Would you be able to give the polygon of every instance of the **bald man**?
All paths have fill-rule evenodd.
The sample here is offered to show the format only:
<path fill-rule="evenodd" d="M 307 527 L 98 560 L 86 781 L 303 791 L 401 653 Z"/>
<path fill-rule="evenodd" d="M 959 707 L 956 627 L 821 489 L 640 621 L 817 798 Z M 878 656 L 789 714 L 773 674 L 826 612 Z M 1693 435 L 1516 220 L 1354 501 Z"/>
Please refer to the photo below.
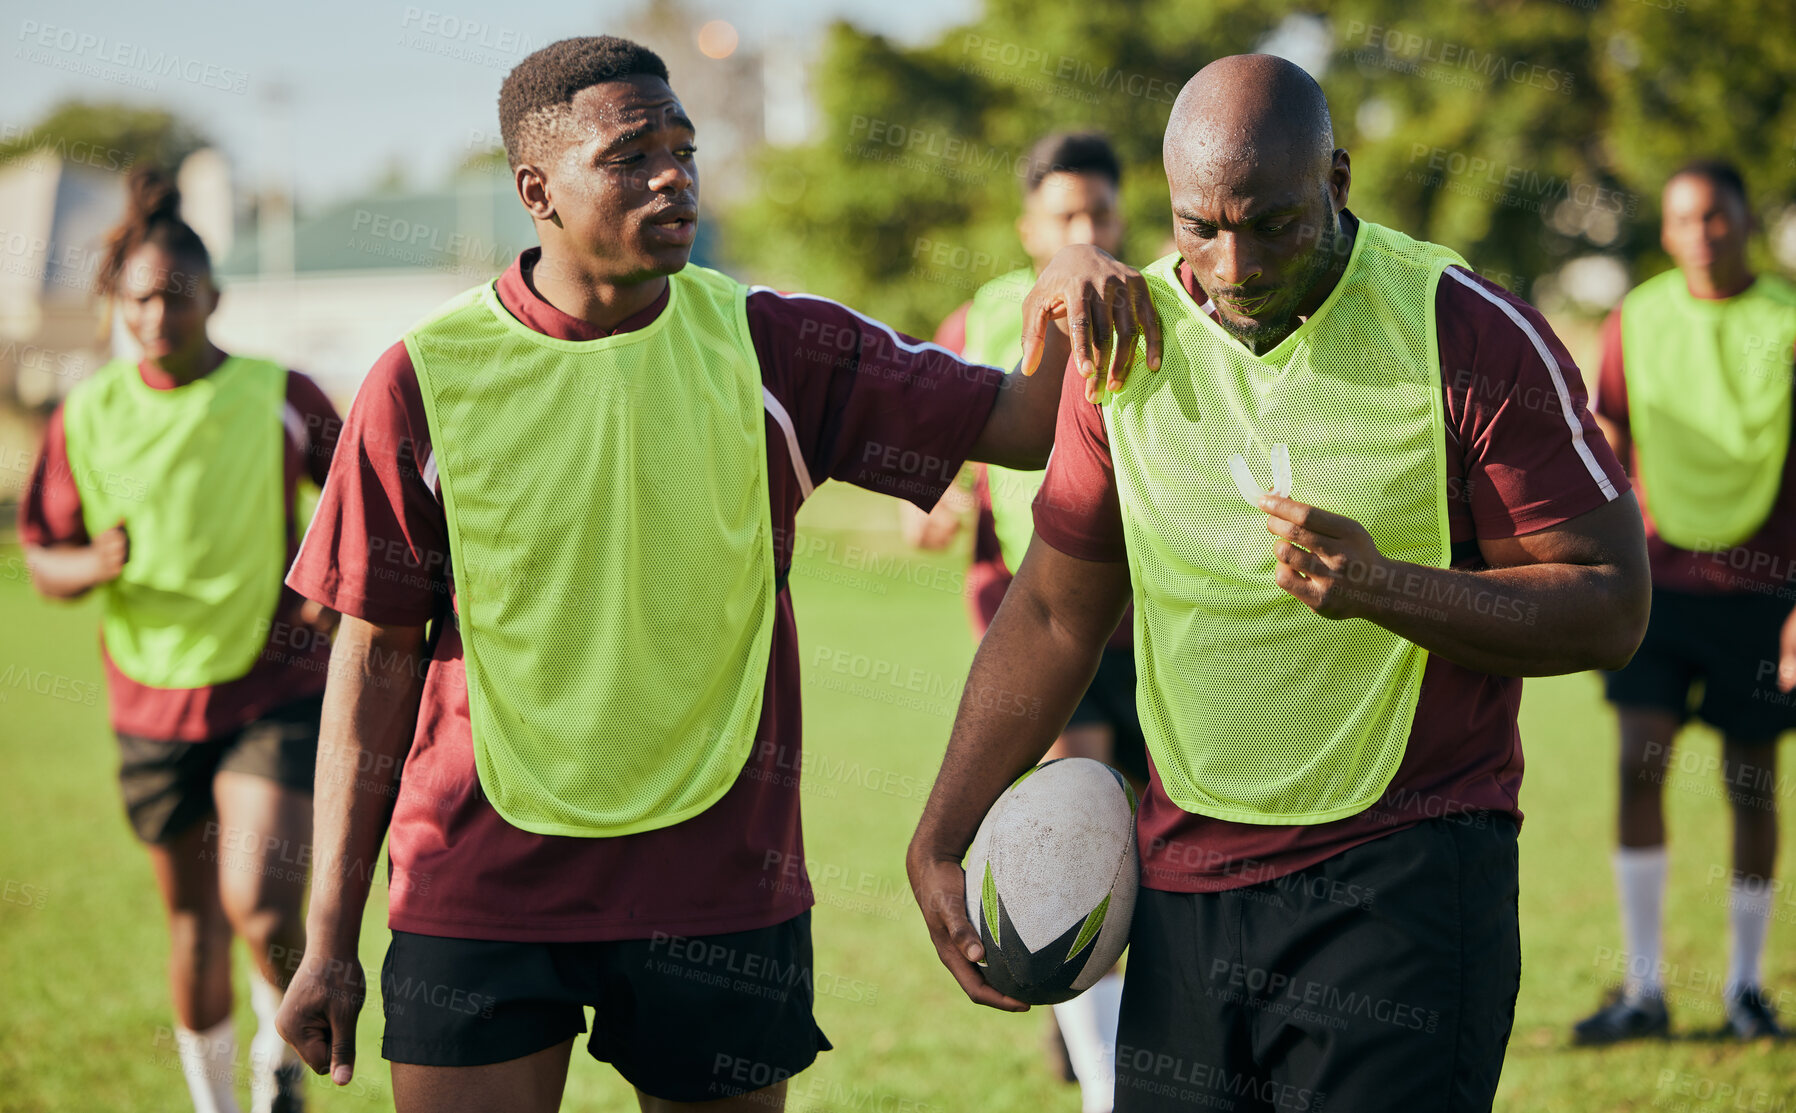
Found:
<path fill-rule="evenodd" d="M 1537 310 L 1471 273 L 1455 253 L 1353 216 L 1349 154 L 1335 147 L 1324 95 L 1302 70 L 1270 55 L 1221 58 L 1191 79 L 1175 104 L 1163 143 L 1177 251 L 1144 272 L 1165 345 L 1158 373 L 1132 375 L 1121 389 L 1065 389 L 1054 453 L 1034 511 L 1036 536 L 974 662 L 946 757 L 907 856 L 909 874 L 941 959 L 976 1003 L 1020 1010 L 980 976 L 981 937 L 966 920 L 961 857 L 986 809 L 1050 744 L 1097 664 L 1105 639 L 1132 598 L 1141 713 L 1154 770 L 1138 816 L 1143 868 L 1118 1040 L 1116 1110 L 1488 1109 L 1498 1081 L 1518 986 L 1519 678 L 1622 665 L 1639 645 L 1650 599 L 1641 518 L 1623 471 L 1587 413 L 1580 373 Z M 1048 307 L 1042 292 L 1024 303 L 1033 335 Z"/>

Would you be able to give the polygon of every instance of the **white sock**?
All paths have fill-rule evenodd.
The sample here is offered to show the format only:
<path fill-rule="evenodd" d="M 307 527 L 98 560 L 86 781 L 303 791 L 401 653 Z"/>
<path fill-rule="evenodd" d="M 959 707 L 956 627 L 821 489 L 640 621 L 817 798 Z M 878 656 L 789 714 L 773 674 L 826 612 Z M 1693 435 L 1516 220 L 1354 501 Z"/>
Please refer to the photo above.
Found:
<path fill-rule="evenodd" d="M 1081 1089 L 1083 1113 L 1111 1113 L 1115 1098 L 1115 1049 L 1123 981 L 1122 974 L 1112 971 L 1075 999 L 1052 1006 L 1053 1012 Z"/>
<path fill-rule="evenodd" d="M 176 1022 L 175 1037 L 183 1070 L 197 1113 L 240 1113 L 234 1091 L 236 1040 L 231 1019 L 227 1018 L 204 1032 L 190 1031 Z"/>
<path fill-rule="evenodd" d="M 1759 987 L 1760 962 L 1772 913 L 1771 887 L 1768 881 L 1757 879 L 1742 887 L 1740 876 L 1735 875 L 1730 883 L 1729 908 L 1732 941 L 1726 991 L 1730 995 L 1738 990 Z"/>
<path fill-rule="evenodd" d="M 267 1113 L 272 1107 L 277 1092 L 275 1071 L 283 1064 L 298 1061 L 297 1053 L 281 1038 L 275 1023 L 284 992 L 265 979 L 259 969 L 252 968 L 250 982 L 252 1008 L 257 1020 L 257 1029 L 251 1043 L 249 1056 L 251 1079 L 252 1113 Z"/>
<path fill-rule="evenodd" d="M 1623 935 L 1628 967 L 1623 998 L 1631 1003 L 1662 994 L 1660 975 L 1662 913 L 1667 872 L 1667 858 L 1665 846 L 1656 847 L 1619 847 L 1614 858 L 1614 870 L 1620 899 Z"/>

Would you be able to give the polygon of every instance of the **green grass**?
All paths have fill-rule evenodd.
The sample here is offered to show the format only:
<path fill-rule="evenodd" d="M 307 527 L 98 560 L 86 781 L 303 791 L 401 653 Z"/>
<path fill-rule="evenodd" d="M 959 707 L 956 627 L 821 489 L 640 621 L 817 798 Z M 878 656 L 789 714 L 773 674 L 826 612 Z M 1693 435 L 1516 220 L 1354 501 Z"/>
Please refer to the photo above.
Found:
<path fill-rule="evenodd" d="M 838 1048 L 793 1082 L 792 1110 L 1075 1112 L 1077 1090 L 1050 1080 L 1039 1061 L 1042 1015 L 1008 1016 L 971 1006 L 936 961 L 905 889 L 901 855 L 944 745 L 956 689 L 972 653 L 958 586 L 965 553 L 922 557 L 900 550 L 891 503 L 832 486 L 804 512 L 800 560 L 792 580 L 805 665 L 806 750 L 805 829 L 820 903 L 815 915 L 820 1021 Z M 170 1016 L 163 970 L 164 930 L 147 862 L 128 832 L 115 791 L 113 749 L 101 695 L 93 607 L 48 605 L 31 592 L 12 548 L 0 552 L 0 782 L 14 786 L 0 821 L 0 1110 L 183 1109 L 187 1098 L 166 1032 Z M 1796 1045 L 1741 1047 L 1692 1039 L 1590 1052 L 1567 1048 L 1567 1026 L 1598 1002 L 1618 933 L 1609 865 L 1613 807 L 1613 722 L 1590 675 L 1528 682 L 1522 726 L 1528 757 L 1522 860 L 1523 989 L 1497 1108 L 1513 1111 L 1796 1109 Z M 1709 777 L 1679 772 L 1667 797 L 1674 842 L 1665 957 L 1686 972 L 1672 991 L 1674 1022 L 1685 1034 L 1715 1022 L 1703 980 L 1726 963 L 1726 918 L 1708 871 L 1727 862 L 1727 816 Z M 391 1108 L 386 1066 L 378 1055 L 380 1008 L 372 999 L 362 1015 L 358 1085 L 345 1094 L 315 1083 L 311 1108 L 322 1112 Z M 565 1110 L 634 1108 L 614 1072 L 576 1053 Z M 1768 985 L 1796 991 L 1796 896 L 1781 896 L 1766 958 Z M 385 950 L 384 893 L 376 893 L 364 930 L 362 959 L 372 973 Z M 1715 754 L 1715 737 L 1694 731 L 1681 740 L 1690 755 Z M 241 952 L 238 963 L 240 1040 L 250 1037 Z"/>

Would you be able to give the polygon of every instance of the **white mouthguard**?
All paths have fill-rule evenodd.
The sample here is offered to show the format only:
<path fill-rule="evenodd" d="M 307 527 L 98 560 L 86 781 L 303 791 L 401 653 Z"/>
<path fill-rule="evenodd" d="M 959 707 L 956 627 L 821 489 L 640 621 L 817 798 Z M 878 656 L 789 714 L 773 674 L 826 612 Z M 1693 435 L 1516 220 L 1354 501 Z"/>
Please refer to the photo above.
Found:
<path fill-rule="evenodd" d="M 1227 464 L 1238 491 L 1248 504 L 1258 509 L 1259 500 L 1267 491 L 1257 480 L 1242 454 L 1234 453 L 1227 458 Z M 1284 497 L 1289 497 L 1293 486 L 1292 468 L 1288 446 L 1282 443 L 1270 446 L 1269 454 L 1273 477 L 1272 492 Z"/>
<path fill-rule="evenodd" d="M 1270 446 L 1270 460 L 1274 478 L 1273 483 L 1273 491 L 1281 496 L 1290 497 L 1293 483 L 1290 455 L 1287 445 L 1281 443 Z"/>
<path fill-rule="evenodd" d="M 1259 500 L 1264 493 L 1241 454 L 1235 453 L 1228 456 L 1227 463 L 1238 490 L 1244 500 L 1257 509 Z"/>

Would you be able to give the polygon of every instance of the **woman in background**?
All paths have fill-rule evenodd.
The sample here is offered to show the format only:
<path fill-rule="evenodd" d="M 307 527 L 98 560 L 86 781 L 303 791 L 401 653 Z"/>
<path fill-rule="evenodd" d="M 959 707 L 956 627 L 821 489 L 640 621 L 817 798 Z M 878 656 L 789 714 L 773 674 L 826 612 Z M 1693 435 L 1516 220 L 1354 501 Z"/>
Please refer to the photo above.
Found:
<path fill-rule="evenodd" d="M 271 362 L 227 354 L 211 342 L 206 326 L 220 299 L 205 245 L 179 214 L 179 193 L 167 174 L 141 169 L 128 180 L 128 215 L 110 235 L 96 286 L 142 349 L 141 361 L 114 360 L 77 385 L 53 416 L 20 513 L 20 532 L 35 588 L 48 597 L 71 600 L 97 589 L 102 597 L 102 646 L 126 812 L 149 855 L 168 914 L 176 1039 L 184 1074 L 199 1113 L 235 1113 L 236 1043 L 232 1026 L 231 937 L 243 937 L 252 955 L 251 999 L 258 1025 L 249 1054 L 250 1089 L 256 1113 L 301 1109 L 299 1063 L 275 1031 L 275 1013 L 305 944 L 301 906 L 310 854 L 313 773 L 333 614 L 305 601 L 281 583 L 305 529 L 296 512 L 299 482 L 324 483 L 340 422 L 331 403 L 311 379 Z"/>

